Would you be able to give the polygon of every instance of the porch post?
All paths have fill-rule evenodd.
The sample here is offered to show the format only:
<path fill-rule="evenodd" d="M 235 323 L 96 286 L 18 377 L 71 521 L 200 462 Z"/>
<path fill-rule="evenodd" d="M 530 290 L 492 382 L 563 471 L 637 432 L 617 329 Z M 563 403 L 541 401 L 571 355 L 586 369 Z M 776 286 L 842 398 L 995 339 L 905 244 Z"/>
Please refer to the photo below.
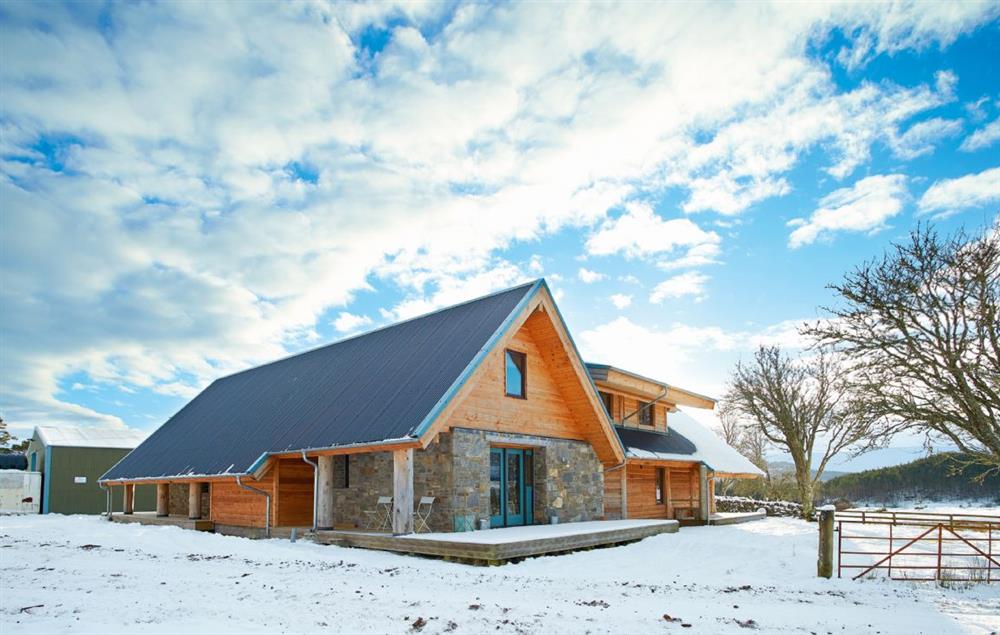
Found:
<path fill-rule="evenodd" d="M 130 483 L 124 483 L 123 502 L 123 513 L 127 515 L 133 514 L 134 508 L 134 484 Z"/>
<path fill-rule="evenodd" d="M 199 519 L 201 516 L 201 483 L 197 482 L 191 482 L 189 485 L 189 502 L 188 500 L 189 511 L 188 515 L 190 519 Z"/>
<path fill-rule="evenodd" d="M 333 504 L 334 494 L 333 490 L 334 484 L 334 456 L 319 456 L 317 462 L 318 466 L 317 493 L 317 514 L 316 525 L 318 530 L 328 530 L 333 528 L 334 513 Z"/>
<path fill-rule="evenodd" d="M 169 515 L 169 483 L 159 483 L 156 485 L 157 491 L 156 514 L 159 517 L 165 517 Z"/>
<path fill-rule="evenodd" d="M 412 534 L 414 529 L 413 502 L 413 448 L 393 451 L 393 502 L 392 529 L 394 535 Z"/>
<path fill-rule="evenodd" d="M 710 515 L 709 511 L 708 476 L 707 466 L 703 464 L 699 464 L 699 498 L 700 518 L 702 522 L 708 522 Z"/>
<path fill-rule="evenodd" d="M 665 470 L 666 484 L 665 489 L 667 516 L 668 519 L 674 519 L 673 499 L 671 477 L 671 470 L 669 465 L 665 465 Z"/>
<path fill-rule="evenodd" d="M 621 494 L 621 511 L 620 518 L 624 520 L 628 518 L 628 508 L 627 493 L 628 489 L 627 484 L 627 464 L 621 468 L 621 480 L 620 484 Z"/>

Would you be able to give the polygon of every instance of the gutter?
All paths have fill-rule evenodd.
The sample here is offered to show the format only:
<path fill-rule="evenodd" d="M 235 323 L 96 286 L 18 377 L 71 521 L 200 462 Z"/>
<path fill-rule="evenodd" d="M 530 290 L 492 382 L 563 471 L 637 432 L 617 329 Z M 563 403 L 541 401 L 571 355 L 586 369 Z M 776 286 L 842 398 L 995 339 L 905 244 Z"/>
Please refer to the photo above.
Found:
<path fill-rule="evenodd" d="M 302 450 L 302 460 L 313 467 L 313 515 L 312 530 L 314 534 L 317 530 L 318 522 L 317 523 L 318 501 L 318 472 L 319 468 L 318 463 L 307 458 L 305 450 Z"/>
<path fill-rule="evenodd" d="M 266 497 L 266 506 L 265 529 L 266 537 L 270 538 L 271 536 L 270 524 L 271 504 L 271 494 L 263 490 L 242 483 L 241 479 L 242 475 L 236 475 L 236 479 L 237 485 L 244 489 L 248 490 Z"/>
<path fill-rule="evenodd" d="M 329 446 L 312 447 L 302 449 L 264 452 L 245 472 L 236 473 L 226 472 L 207 474 L 187 474 L 133 477 L 128 477 L 109 479 L 99 479 L 97 483 L 127 483 L 143 481 L 168 481 L 201 480 L 242 476 L 254 476 L 254 472 L 265 464 L 270 457 L 287 458 L 294 458 L 301 452 L 321 452 L 336 450 L 359 448 L 376 448 L 386 445 L 412 444 L 414 448 L 419 447 L 419 440 L 412 437 L 405 437 L 397 439 L 390 439 L 374 442 L 367 442 Z"/>

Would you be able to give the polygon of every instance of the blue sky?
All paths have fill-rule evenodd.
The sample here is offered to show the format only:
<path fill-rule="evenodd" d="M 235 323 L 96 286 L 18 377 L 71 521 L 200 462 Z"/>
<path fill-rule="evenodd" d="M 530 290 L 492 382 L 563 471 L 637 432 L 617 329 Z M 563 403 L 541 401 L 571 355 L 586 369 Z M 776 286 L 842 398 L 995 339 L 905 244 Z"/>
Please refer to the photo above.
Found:
<path fill-rule="evenodd" d="M 1000 58 L 1000 10 L 997 3 L 576 5 L 348 4 L 5 4 L 0 7 L 2 166 L 2 378 L 0 412 L 18 434 L 40 423 L 156 427 L 216 376 L 541 276 L 546 277 L 585 356 L 718 396 L 734 362 L 762 341 L 800 347 L 796 326 L 833 300 L 825 287 L 926 220 L 947 231 L 993 227 L 1000 209 L 1000 90 L 992 60 Z"/>

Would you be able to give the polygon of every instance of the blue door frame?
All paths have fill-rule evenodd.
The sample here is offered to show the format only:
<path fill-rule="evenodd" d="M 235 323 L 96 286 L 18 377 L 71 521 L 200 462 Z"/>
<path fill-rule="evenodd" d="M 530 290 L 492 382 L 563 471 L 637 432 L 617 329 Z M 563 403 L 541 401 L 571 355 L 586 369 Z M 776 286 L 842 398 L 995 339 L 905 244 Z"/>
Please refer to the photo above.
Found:
<path fill-rule="evenodd" d="M 529 449 L 493 447 L 490 451 L 490 501 L 491 511 L 490 526 L 495 528 L 528 525 L 532 524 L 533 514 L 533 451 Z"/>

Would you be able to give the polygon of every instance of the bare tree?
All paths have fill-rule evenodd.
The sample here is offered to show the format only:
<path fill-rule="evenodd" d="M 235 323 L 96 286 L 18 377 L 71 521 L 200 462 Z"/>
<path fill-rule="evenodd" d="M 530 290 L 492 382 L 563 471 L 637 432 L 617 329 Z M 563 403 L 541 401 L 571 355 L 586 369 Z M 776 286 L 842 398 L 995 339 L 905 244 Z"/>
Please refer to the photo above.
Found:
<path fill-rule="evenodd" d="M 996 228 L 971 237 L 963 231 L 943 239 L 929 226 L 918 227 L 906 242 L 894 245 L 882 258 L 865 264 L 847 275 L 842 283 L 831 287 L 841 298 L 841 306 L 826 309 L 833 318 L 805 329 L 820 343 L 834 346 L 852 361 L 851 389 L 861 407 L 877 420 L 886 433 L 908 429 L 947 439 L 978 462 L 1000 471 L 1000 266 L 1000 231 Z"/>
<path fill-rule="evenodd" d="M 775 346 L 761 346 L 750 363 L 739 362 L 733 372 L 725 398 L 727 407 L 745 417 L 766 441 L 787 451 L 794 462 L 796 486 L 804 518 L 812 518 L 815 487 L 831 458 L 850 447 L 869 444 L 870 419 L 856 417 L 845 392 L 846 369 L 827 351 L 819 350 L 815 356 L 804 359 L 792 359 Z M 813 467 L 814 452 L 819 458 L 819 464 Z"/>
<path fill-rule="evenodd" d="M 738 479 L 717 479 L 718 489 L 723 495 L 733 495 L 737 489 L 744 490 L 759 490 L 759 494 L 768 495 L 767 489 L 770 482 L 770 476 L 769 467 L 765 457 L 765 453 L 769 443 L 756 426 L 750 425 L 745 421 L 741 419 L 740 414 L 731 407 L 728 402 L 723 402 L 718 410 L 719 426 L 719 432 L 725 442 L 751 461 L 765 473 L 764 484 L 759 487 L 739 487 Z"/>

